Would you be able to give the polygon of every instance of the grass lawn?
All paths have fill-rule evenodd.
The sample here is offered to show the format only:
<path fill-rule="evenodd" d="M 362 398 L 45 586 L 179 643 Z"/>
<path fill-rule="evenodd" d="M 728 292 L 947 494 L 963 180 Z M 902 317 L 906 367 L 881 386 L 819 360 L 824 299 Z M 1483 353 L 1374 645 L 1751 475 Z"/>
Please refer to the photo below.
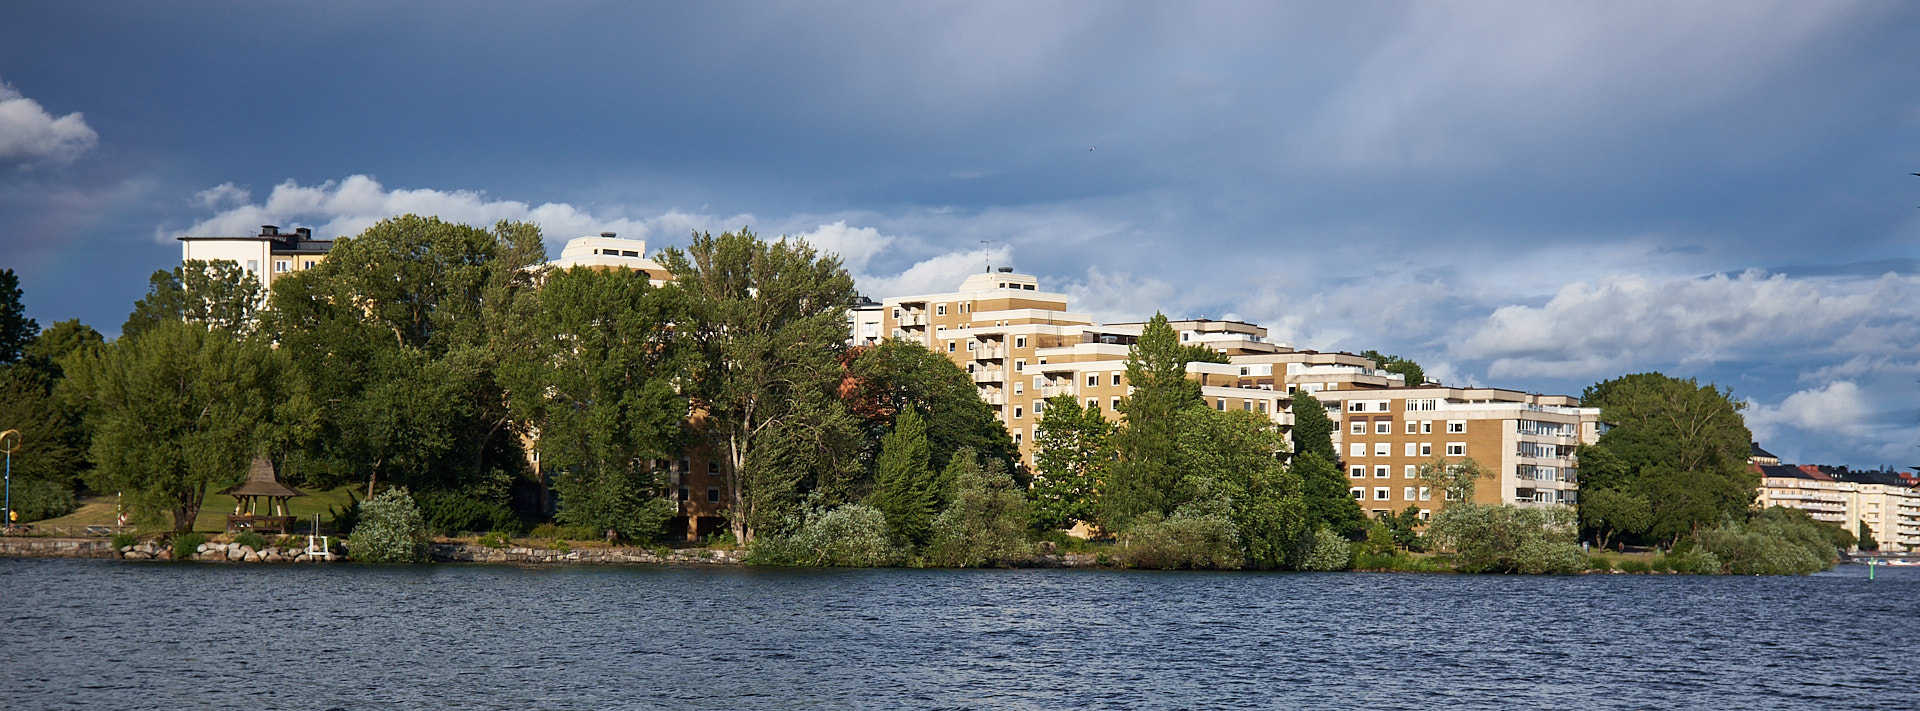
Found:
<path fill-rule="evenodd" d="M 294 525 L 297 530 L 304 531 L 315 513 L 320 513 L 323 527 L 330 522 L 329 507 L 344 508 L 353 486 L 344 486 L 330 491 L 309 491 L 307 496 L 293 498 L 288 503 L 288 513 L 300 520 Z M 34 522 L 39 525 L 60 526 L 112 525 L 116 522 L 115 497 L 108 496 L 82 498 L 78 510 L 66 516 Z M 237 506 L 233 497 L 209 493 L 195 521 L 194 530 L 209 533 L 219 533 L 225 530 L 225 516 Z M 143 533 L 168 530 L 172 524 L 169 520 L 157 525 L 151 524 L 139 526 L 139 531 Z"/>

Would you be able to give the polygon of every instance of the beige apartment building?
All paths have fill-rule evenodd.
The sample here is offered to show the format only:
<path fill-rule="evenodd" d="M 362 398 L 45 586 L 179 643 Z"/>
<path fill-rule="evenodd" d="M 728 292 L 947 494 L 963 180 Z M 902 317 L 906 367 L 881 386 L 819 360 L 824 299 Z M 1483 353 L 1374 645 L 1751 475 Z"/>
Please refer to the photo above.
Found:
<path fill-rule="evenodd" d="M 674 278 L 665 267 L 646 255 L 646 241 L 619 237 L 613 232 L 604 232 L 596 236 L 588 236 L 572 239 L 564 247 L 559 257 L 546 263 L 547 267 L 562 270 L 578 266 L 602 269 L 620 268 L 645 272 L 654 286 L 661 286 Z"/>
<path fill-rule="evenodd" d="M 210 261 L 223 260 L 234 262 L 256 277 L 269 292 L 275 280 L 282 276 L 312 268 L 325 258 L 334 241 L 313 239 L 309 228 L 298 228 L 289 233 L 282 233 L 275 225 L 263 225 L 259 235 L 234 237 L 194 236 L 179 237 L 183 248 L 183 261 L 194 260 Z"/>
<path fill-rule="evenodd" d="M 1814 465 L 1792 465 L 1766 464 L 1767 458 L 1756 457 L 1751 468 L 1762 476 L 1755 505 L 1760 508 L 1779 506 L 1805 511 L 1816 520 L 1833 523 L 1855 533 L 1864 525 L 1883 551 L 1920 551 L 1920 487 L 1920 481 L 1892 472 L 1870 471 L 1852 471 L 1845 468 Z"/>

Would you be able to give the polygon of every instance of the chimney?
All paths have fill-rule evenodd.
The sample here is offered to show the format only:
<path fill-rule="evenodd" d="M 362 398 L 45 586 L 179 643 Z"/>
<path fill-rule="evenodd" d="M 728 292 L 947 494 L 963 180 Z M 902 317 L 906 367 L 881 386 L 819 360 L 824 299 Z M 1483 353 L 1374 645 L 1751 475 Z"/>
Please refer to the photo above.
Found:
<path fill-rule="evenodd" d="M 1002 267 L 997 270 L 1001 273 L 1012 273 L 1015 269 L 1011 267 Z"/>
<path fill-rule="evenodd" d="M 263 225 L 261 228 L 261 232 L 260 236 L 266 237 L 279 236 L 278 227 L 274 225 Z"/>
<path fill-rule="evenodd" d="M 307 240 L 311 240 L 311 232 L 310 228 L 296 228 L 294 232 L 296 236 L 296 241 Z"/>
<path fill-rule="evenodd" d="M 599 237 L 611 239 L 616 237 L 616 232 L 601 232 Z"/>

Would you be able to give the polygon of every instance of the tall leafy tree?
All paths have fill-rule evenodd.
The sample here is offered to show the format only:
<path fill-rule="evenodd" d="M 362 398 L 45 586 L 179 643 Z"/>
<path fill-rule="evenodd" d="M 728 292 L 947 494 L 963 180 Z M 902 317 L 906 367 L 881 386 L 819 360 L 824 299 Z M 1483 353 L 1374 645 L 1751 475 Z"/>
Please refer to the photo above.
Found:
<path fill-rule="evenodd" d="M 525 468 L 508 398 L 498 374 L 503 356 L 524 349 L 507 328 L 533 287 L 544 252 L 537 227 L 503 221 L 489 230 L 409 214 L 383 221 L 356 236 L 337 239 L 326 261 L 277 281 L 267 322 L 277 342 L 290 353 L 324 409 L 320 436 L 287 456 L 297 477 L 325 487 L 364 476 L 370 492 L 381 481 L 409 487 L 424 505 L 445 499 L 434 492 L 454 492 L 464 499 L 501 506 L 513 477 Z"/>
<path fill-rule="evenodd" d="M 1291 434 L 1295 453 L 1300 454 L 1314 453 L 1324 462 L 1338 469 L 1341 461 L 1331 439 L 1335 425 L 1324 406 L 1311 392 L 1301 390 L 1292 394 L 1292 408 L 1294 423 Z"/>
<path fill-rule="evenodd" d="M 515 341 L 525 346 L 506 355 L 501 369 L 518 415 L 531 424 L 538 437 L 537 450 L 559 493 L 559 520 L 646 541 L 657 535 L 673 508 L 661 495 L 666 484 L 650 462 L 672 458 L 678 451 L 679 436 L 689 402 L 675 387 L 684 365 L 671 325 L 683 319 L 683 306 L 678 289 L 652 287 L 645 272 L 577 267 L 549 274 L 539 291 L 529 295 L 531 305 L 511 327 Z"/>
<path fill-rule="evenodd" d="M 1194 354 L 1181 343 L 1163 314 L 1156 313 L 1130 350 L 1126 373 L 1133 392 L 1120 404 L 1125 424 L 1115 438 L 1118 461 L 1104 496 L 1103 523 L 1116 530 L 1125 528 L 1133 519 L 1146 513 L 1171 514 L 1175 504 L 1174 491 L 1184 473 L 1178 467 L 1176 456 L 1182 432 L 1180 410 L 1203 406 L 1200 385 L 1186 377 L 1186 364 Z"/>
<path fill-rule="evenodd" d="M 688 386 L 702 417 L 701 432 L 722 463 L 734 536 L 745 544 L 757 529 L 791 517 L 800 496 L 817 487 L 819 480 L 807 481 L 808 472 L 846 472 L 842 446 L 808 448 L 796 444 L 833 439 L 853 419 L 837 394 L 843 373 L 840 360 L 846 342 L 846 309 L 854 300 L 853 282 L 836 257 L 822 255 L 803 241 L 764 241 L 745 229 L 720 235 L 695 234 L 686 250 L 664 249 L 661 259 L 686 295 L 688 319 L 677 332 L 687 339 L 695 364 Z"/>
<path fill-rule="evenodd" d="M 1093 521 L 1098 513 L 1100 489 L 1109 477 L 1114 461 L 1113 438 L 1116 427 L 1105 417 L 1097 403 L 1082 406 L 1076 396 L 1065 394 L 1048 399 L 1040 417 L 1034 443 L 1035 474 L 1029 493 L 1032 502 L 1033 524 L 1045 530 L 1063 528 L 1075 521 Z"/>
<path fill-rule="evenodd" d="M 930 465 L 929 446 L 925 421 L 911 407 L 899 413 L 894 428 L 884 438 L 876 469 L 874 488 L 867 503 L 883 513 L 894 536 L 914 546 L 925 545 L 932 534 L 932 519 L 940 509 L 936 500 L 938 478 Z"/>
<path fill-rule="evenodd" d="M 300 426 L 308 405 L 290 376 L 287 355 L 256 339 L 241 340 L 203 324 L 160 320 L 137 339 L 123 339 L 99 351 L 79 353 L 65 361 L 67 377 L 62 390 L 86 404 L 94 432 L 90 453 L 96 467 L 88 476 L 89 486 L 98 491 L 123 492 L 135 513 L 148 520 L 170 518 L 175 531 L 190 530 L 208 491 L 237 483 L 274 429 Z"/>
<path fill-rule="evenodd" d="M 1299 477 L 1283 466 L 1288 450 L 1285 436 L 1276 424 L 1261 414 L 1245 411 L 1220 412 L 1200 405 L 1180 410 L 1182 436 L 1178 443 L 1177 467 L 1185 473 L 1176 496 L 1179 509 L 1211 496 L 1220 500 L 1239 534 L 1246 566 L 1272 569 L 1286 564 L 1302 535 L 1312 531 Z"/>
<path fill-rule="evenodd" d="M 846 378 L 840 387 L 853 412 L 864 417 L 868 450 L 878 452 L 878 444 L 897 414 L 911 407 L 925 418 L 933 469 L 944 470 L 954 453 L 966 447 L 990 461 L 998 461 L 1006 471 L 1015 471 L 1019 453 L 1005 427 L 996 419 L 992 408 L 981 399 L 969 375 L 947 358 L 914 341 L 890 339 L 878 345 L 854 349 Z"/>
<path fill-rule="evenodd" d="M 264 289 L 258 278 L 231 260 L 189 260 L 171 270 L 158 270 L 150 277 L 149 292 L 138 301 L 122 328 L 121 339 L 136 338 L 158 323 L 183 321 L 205 324 L 211 329 L 243 336 L 252 334 L 256 327 L 260 308 L 264 303 Z"/>
<path fill-rule="evenodd" d="M 1582 405 L 1601 408 L 1601 420 L 1612 425 L 1596 445 L 1580 450 L 1583 488 L 1611 489 L 1645 498 L 1652 508 L 1653 518 L 1647 533 L 1672 542 L 1729 518 L 1741 520 L 1751 505 L 1759 477 L 1744 464 L 1752 438 L 1739 411 L 1745 404 L 1734 400 L 1729 390 L 1657 373 L 1637 373 L 1598 383 L 1584 390 Z"/>
<path fill-rule="evenodd" d="M 1366 527 L 1365 517 L 1358 504 L 1349 493 L 1348 479 L 1336 465 L 1314 451 L 1295 455 L 1289 469 L 1300 481 L 1310 527 L 1326 529 L 1343 536 L 1356 535 Z"/>
<path fill-rule="evenodd" d="M 20 362 L 0 365 L 0 429 L 19 430 L 23 447 L 12 455 L 13 507 L 25 521 L 67 514 L 73 508 L 76 479 L 87 469 L 86 452 L 89 443 L 81 406 L 55 395 L 64 374 L 60 361 L 73 353 L 99 348 L 103 341 L 98 333 L 74 320 L 55 323 L 26 345 Z"/>
<path fill-rule="evenodd" d="M 12 268 L 0 270 L 0 365 L 18 361 L 23 349 L 40 331 L 38 324 L 32 319 L 26 316 L 18 277 Z"/>
<path fill-rule="evenodd" d="M 1407 386 L 1420 386 L 1426 382 L 1424 371 L 1416 362 L 1397 355 L 1387 355 L 1371 349 L 1361 352 L 1361 356 L 1375 361 L 1383 371 L 1403 375 Z"/>

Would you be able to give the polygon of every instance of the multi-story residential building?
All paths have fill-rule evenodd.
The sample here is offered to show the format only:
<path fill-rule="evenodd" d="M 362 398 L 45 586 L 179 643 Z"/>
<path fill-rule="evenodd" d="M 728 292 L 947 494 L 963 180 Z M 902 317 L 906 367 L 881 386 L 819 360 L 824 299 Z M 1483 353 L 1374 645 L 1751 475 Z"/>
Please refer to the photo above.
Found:
<path fill-rule="evenodd" d="M 1470 457 L 1495 476 L 1477 483 L 1474 499 L 1481 503 L 1507 503 L 1530 506 L 1576 503 L 1579 477 L 1573 455 L 1576 445 L 1596 442 L 1603 431 L 1598 408 L 1579 407 L 1576 398 L 1499 389 L 1425 386 L 1353 389 L 1335 387 L 1316 394 L 1336 423 L 1334 441 L 1350 481 L 1350 492 L 1368 513 L 1397 512 L 1412 504 L 1426 514 L 1446 504 L 1418 478 L 1417 467 L 1441 457 L 1454 462 Z"/>
<path fill-rule="evenodd" d="M 1806 511 L 1813 519 L 1835 524 L 1856 533 L 1864 526 L 1883 551 L 1920 551 L 1920 487 L 1920 479 L 1884 471 L 1852 471 L 1847 468 L 1819 465 L 1785 465 L 1759 463 L 1772 455 L 1766 455 L 1749 466 L 1763 477 L 1755 503 L 1757 507 L 1781 506 Z"/>
<path fill-rule="evenodd" d="M 885 305 L 860 294 L 848 312 L 850 330 L 849 345 L 860 346 L 876 345 L 886 337 Z"/>
<path fill-rule="evenodd" d="M 284 275 L 312 268 L 324 259 L 333 244 L 333 240 L 314 240 L 309 228 L 298 228 L 289 233 L 281 233 L 276 225 L 263 225 L 259 235 L 237 237 L 195 236 L 178 237 L 183 247 L 183 261 L 194 260 L 210 261 L 223 260 L 234 262 L 255 276 L 266 290 L 271 290 L 274 281 Z"/>
<path fill-rule="evenodd" d="M 578 266 L 606 269 L 621 268 L 645 272 L 656 287 L 674 279 L 665 267 L 646 255 L 646 241 L 620 238 L 614 232 L 604 232 L 596 236 L 589 236 L 572 239 L 565 245 L 559 258 L 549 261 L 546 266 L 562 270 Z"/>

